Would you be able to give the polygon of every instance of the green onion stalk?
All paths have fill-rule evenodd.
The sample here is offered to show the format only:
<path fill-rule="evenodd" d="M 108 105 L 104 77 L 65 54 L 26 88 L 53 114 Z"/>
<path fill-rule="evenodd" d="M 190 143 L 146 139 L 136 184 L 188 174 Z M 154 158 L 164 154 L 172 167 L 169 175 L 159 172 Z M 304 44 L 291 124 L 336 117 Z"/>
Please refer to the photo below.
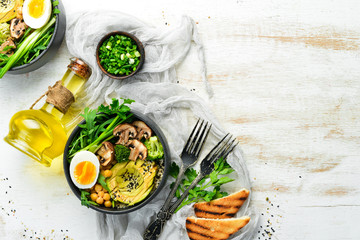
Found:
<path fill-rule="evenodd" d="M 105 141 L 108 141 L 115 137 L 113 135 L 113 130 L 115 127 L 116 126 L 122 123 L 134 115 L 132 114 L 130 114 L 124 118 L 120 120 L 120 116 L 116 116 L 113 121 L 112 121 L 101 135 L 93 142 L 87 146 L 78 151 L 83 151 L 87 150 L 94 153 L 101 147 L 101 143 Z M 77 152 L 70 155 L 69 158 L 72 158 Z"/>
<path fill-rule="evenodd" d="M 0 78 L 2 78 L 9 69 L 22 57 L 29 51 L 31 50 L 33 46 L 42 35 L 51 27 L 55 24 L 56 20 L 56 16 L 54 16 L 46 25 L 41 28 L 37 29 L 26 38 L 19 46 L 19 47 L 15 53 L 9 58 L 7 63 L 6 64 L 0 71 Z"/>

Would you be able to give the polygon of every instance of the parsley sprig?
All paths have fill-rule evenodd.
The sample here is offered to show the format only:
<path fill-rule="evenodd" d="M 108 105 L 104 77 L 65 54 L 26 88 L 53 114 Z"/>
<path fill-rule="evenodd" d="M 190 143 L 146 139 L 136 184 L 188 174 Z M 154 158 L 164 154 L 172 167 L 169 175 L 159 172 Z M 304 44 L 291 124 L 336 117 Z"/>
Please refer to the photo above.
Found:
<path fill-rule="evenodd" d="M 225 159 L 221 158 L 214 163 L 214 169 L 210 174 L 206 176 L 200 181 L 196 187 L 189 191 L 189 195 L 181 204 L 177 209 L 176 212 L 184 206 L 195 202 L 199 202 L 204 201 L 208 202 L 212 200 L 224 197 L 229 194 L 220 190 L 220 187 L 224 184 L 235 180 L 223 175 L 231 174 L 234 171 Z M 180 199 L 181 194 L 185 191 L 188 186 L 190 186 L 193 181 L 198 175 L 197 171 L 193 168 L 189 168 L 185 173 L 185 177 L 182 181 L 177 190 L 175 196 Z M 176 179 L 179 173 L 179 167 L 173 162 L 171 166 L 170 173 L 171 176 Z M 173 187 L 174 183 L 172 183 L 170 187 Z"/>
<path fill-rule="evenodd" d="M 91 204 L 97 206 L 99 205 L 96 202 L 89 200 L 89 197 L 90 193 L 84 190 L 81 190 L 81 198 L 80 196 L 81 201 L 81 205 L 89 207 L 90 205 Z"/>
<path fill-rule="evenodd" d="M 69 148 L 68 161 L 70 162 L 72 158 L 76 153 L 80 151 L 87 150 L 95 153 L 100 146 L 102 142 L 107 141 L 113 138 L 113 129 L 118 125 L 128 120 L 134 115 L 130 113 L 130 107 L 126 105 L 133 103 L 135 100 L 127 99 L 122 99 L 124 103 L 120 104 L 119 100 L 114 98 L 109 106 L 100 105 L 98 108 L 93 110 L 85 107 L 83 114 L 80 115 L 85 118 L 85 123 L 78 125 L 81 129 L 70 145 Z"/>

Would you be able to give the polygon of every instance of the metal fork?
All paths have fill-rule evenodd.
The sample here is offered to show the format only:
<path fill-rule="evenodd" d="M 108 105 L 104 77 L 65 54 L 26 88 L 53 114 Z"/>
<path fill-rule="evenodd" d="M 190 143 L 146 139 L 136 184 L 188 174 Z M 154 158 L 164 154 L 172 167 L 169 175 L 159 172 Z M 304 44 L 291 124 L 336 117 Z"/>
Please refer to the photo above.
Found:
<path fill-rule="evenodd" d="M 212 125 L 207 122 L 203 120 L 199 119 L 193 129 L 186 143 L 180 156 L 182 160 L 182 165 L 180 166 L 179 173 L 177 177 L 173 187 L 164 204 L 158 213 L 156 220 L 150 223 L 146 229 L 144 233 L 144 240 L 156 239 L 161 233 L 164 224 L 169 217 L 168 215 L 169 211 L 168 210 L 175 193 L 177 189 L 180 184 L 186 170 L 192 167 L 197 163 L 199 155 L 204 144 L 210 131 Z"/>
<path fill-rule="evenodd" d="M 197 177 L 193 180 L 192 184 L 188 187 L 178 200 L 169 208 L 168 220 L 178 207 L 188 195 L 190 190 L 194 188 L 205 176 L 210 174 L 214 169 L 214 162 L 221 158 L 225 159 L 233 149 L 237 146 L 239 142 L 234 138 L 231 135 L 227 134 L 208 154 L 200 163 L 200 172 Z"/>

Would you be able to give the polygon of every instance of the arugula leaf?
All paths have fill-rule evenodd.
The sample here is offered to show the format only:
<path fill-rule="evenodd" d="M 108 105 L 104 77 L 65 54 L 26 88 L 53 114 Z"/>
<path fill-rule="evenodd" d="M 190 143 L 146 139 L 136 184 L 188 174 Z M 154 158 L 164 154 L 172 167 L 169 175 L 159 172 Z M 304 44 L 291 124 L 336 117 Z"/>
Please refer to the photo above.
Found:
<path fill-rule="evenodd" d="M 6 52 L 8 50 L 15 48 L 14 46 L 9 46 L 11 45 L 4 47 L 5 48 L 1 51 Z"/>
<path fill-rule="evenodd" d="M 72 157 L 78 152 L 83 150 L 87 150 L 92 152 L 96 152 L 101 145 L 103 141 L 110 141 L 113 137 L 113 129 L 118 125 L 126 121 L 132 117 L 129 107 L 124 105 L 135 101 L 128 99 L 122 99 L 123 103 L 121 105 L 118 99 L 112 99 L 112 103 L 108 106 L 100 105 L 97 110 L 93 110 L 88 108 L 88 107 L 84 109 L 84 113 L 80 115 L 85 118 L 85 124 L 80 124 L 78 125 L 81 129 L 78 135 L 74 138 L 69 147 L 68 161 L 71 162 Z M 97 112 L 102 112 L 98 115 Z"/>
<path fill-rule="evenodd" d="M 90 206 L 90 204 L 97 206 L 99 205 L 95 202 L 89 200 L 89 197 L 90 193 L 86 191 L 82 190 L 81 191 L 81 205 L 88 207 Z"/>
<path fill-rule="evenodd" d="M 93 130 L 94 126 L 95 126 L 96 110 L 92 110 L 87 107 L 84 110 L 84 114 L 79 114 L 86 120 L 84 128 L 85 127 L 90 130 L 89 131 Z"/>
<path fill-rule="evenodd" d="M 99 174 L 98 180 L 97 180 L 100 185 L 101 183 L 101 186 L 109 192 L 110 192 L 110 190 L 107 185 L 105 181 L 106 177 L 101 174 Z"/>
<path fill-rule="evenodd" d="M 0 54 L 0 59 L 3 61 L 5 61 L 9 59 L 9 58 L 10 57 L 5 54 Z"/>
<path fill-rule="evenodd" d="M 41 35 L 40 39 L 39 39 L 30 46 L 28 51 L 18 60 L 16 61 L 15 66 L 19 66 L 30 62 L 35 58 L 40 55 L 41 52 L 47 48 L 50 41 L 54 33 L 54 31 L 55 27 L 51 27 L 45 31 L 44 34 Z M 31 28 L 27 28 L 25 32 L 18 45 L 19 48 L 20 46 L 32 29 Z"/>

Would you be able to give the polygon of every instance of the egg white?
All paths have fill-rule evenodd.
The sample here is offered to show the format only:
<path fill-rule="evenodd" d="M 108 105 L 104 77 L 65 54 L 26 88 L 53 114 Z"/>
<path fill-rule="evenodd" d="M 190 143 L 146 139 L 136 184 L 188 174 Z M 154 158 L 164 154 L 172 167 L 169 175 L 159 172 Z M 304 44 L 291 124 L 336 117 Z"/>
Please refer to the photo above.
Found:
<path fill-rule="evenodd" d="M 72 180 L 76 187 L 78 187 L 80 189 L 87 189 L 93 187 L 96 183 L 98 178 L 100 165 L 99 161 L 95 154 L 91 152 L 87 151 L 82 151 L 77 153 L 76 153 L 71 161 L 69 169 L 70 169 L 70 176 Z M 77 182 L 75 177 L 74 175 L 75 167 L 80 163 L 85 161 L 88 161 L 94 164 L 94 165 L 96 169 L 96 174 L 95 178 L 93 182 L 87 185 L 83 185 Z"/>
<path fill-rule="evenodd" d="M 30 4 L 31 0 L 25 0 L 23 6 L 23 14 L 24 22 L 30 27 L 36 29 L 40 28 L 46 24 L 49 20 L 51 15 L 52 9 L 52 5 L 50 0 L 43 0 L 43 1 L 45 5 L 45 10 L 43 14 L 39 18 L 35 18 L 31 16 L 30 17 L 29 8 L 29 2 Z"/>

